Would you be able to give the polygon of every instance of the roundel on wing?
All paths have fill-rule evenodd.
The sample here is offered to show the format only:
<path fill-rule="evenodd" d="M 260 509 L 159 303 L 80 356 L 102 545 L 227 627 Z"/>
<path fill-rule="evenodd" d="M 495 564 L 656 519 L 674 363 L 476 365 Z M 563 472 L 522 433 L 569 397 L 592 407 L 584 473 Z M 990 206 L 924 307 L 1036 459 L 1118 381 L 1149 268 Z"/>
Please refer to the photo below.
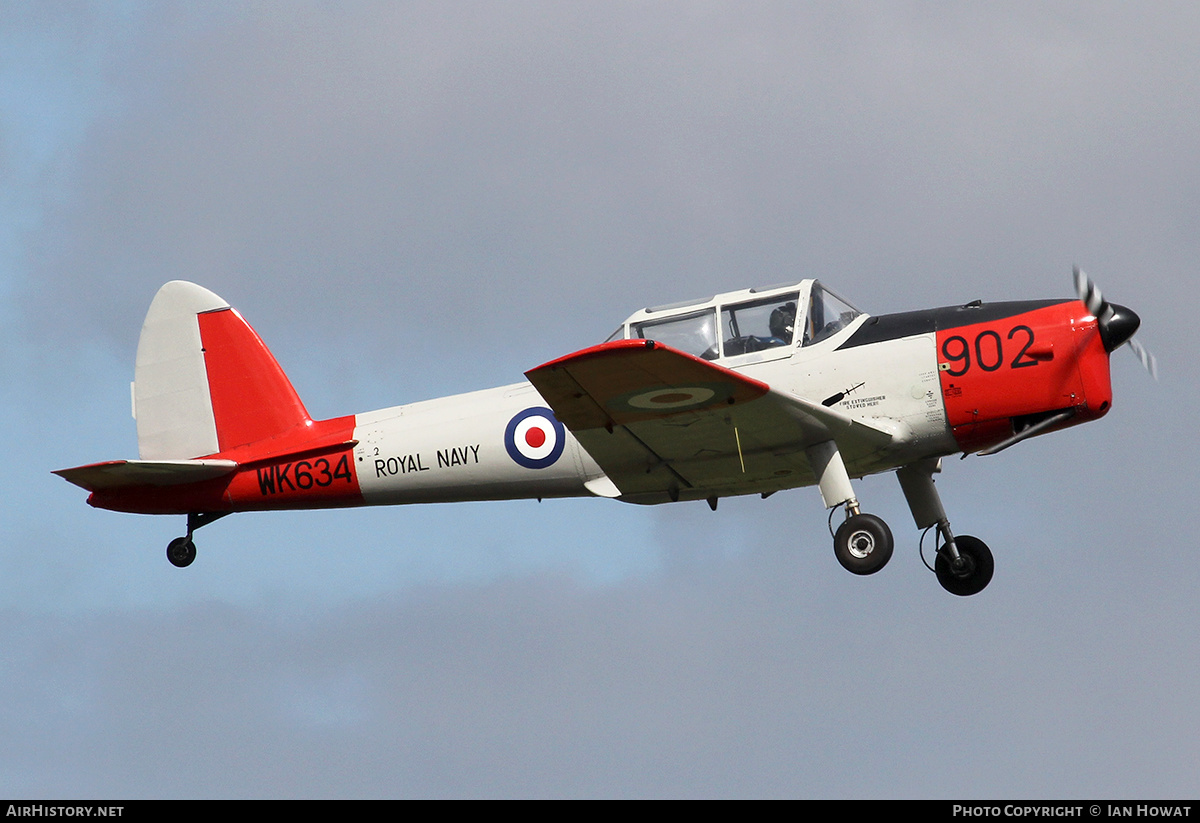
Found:
<path fill-rule="evenodd" d="M 620 411 L 652 412 L 657 411 L 668 413 L 711 406 L 728 400 L 732 393 L 732 386 L 721 383 L 698 383 L 689 385 L 673 386 L 663 386 L 648 390 L 641 390 L 616 397 L 606 403 L 610 408 Z"/>
<path fill-rule="evenodd" d="M 526 468 L 539 469 L 553 465 L 562 454 L 565 444 L 564 428 L 550 409 L 543 407 L 530 407 L 516 414 L 509 422 L 505 431 L 504 442 L 506 450 L 515 463 Z"/>
<path fill-rule="evenodd" d="M 625 402 L 630 406 L 641 409 L 652 410 L 664 409 L 668 410 L 693 407 L 707 403 L 715 396 L 715 392 L 710 388 L 702 386 L 688 386 L 682 387 L 661 388 L 643 392 L 627 398 Z"/>

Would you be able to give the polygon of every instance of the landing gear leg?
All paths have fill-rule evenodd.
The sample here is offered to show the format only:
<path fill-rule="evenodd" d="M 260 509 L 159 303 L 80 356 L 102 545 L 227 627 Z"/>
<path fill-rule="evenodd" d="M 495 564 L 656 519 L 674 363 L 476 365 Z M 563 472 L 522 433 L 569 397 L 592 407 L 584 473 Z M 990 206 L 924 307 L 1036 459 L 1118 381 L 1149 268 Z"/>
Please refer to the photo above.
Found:
<path fill-rule="evenodd" d="M 937 552 L 934 569 L 940 584 L 950 593 L 961 596 L 973 595 L 983 590 L 991 580 L 994 570 L 993 557 L 987 545 L 977 538 L 968 535 L 954 536 L 931 475 L 941 470 L 940 459 L 927 459 L 901 468 L 896 473 L 918 528 L 925 529 L 936 526 L 942 543 Z"/>
<path fill-rule="evenodd" d="M 194 560 L 196 556 L 196 548 L 192 537 L 195 530 L 224 516 L 231 512 L 219 512 L 215 513 L 188 513 L 187 532 L 185 536 L 173 539 L 168 545 L 166 552 L 169 562 L 180 569 L 189 566 Z"/>
<path fill-rule="evenodd" d="M 894 541 L 890 530 L 883 520 L 873 515 L 861 513 L 846 468 L 835 443 L 831 440 L 807 448 L 806 453 L 817 479 L 824 504 L 829 509 L 845 505 L 848 517 L 834 535 L 835 556 L 843 567 L 854 574 L 863 575 L 873 574 L 884 567 L 893 553 Z"/>

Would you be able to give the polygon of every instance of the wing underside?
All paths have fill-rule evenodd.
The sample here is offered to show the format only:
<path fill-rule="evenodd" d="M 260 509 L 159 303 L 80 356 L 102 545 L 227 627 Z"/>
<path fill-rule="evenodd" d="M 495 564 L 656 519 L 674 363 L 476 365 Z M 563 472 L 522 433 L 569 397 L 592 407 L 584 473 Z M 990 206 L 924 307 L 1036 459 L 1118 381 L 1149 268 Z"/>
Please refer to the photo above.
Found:
<path fill-rule="evenodd" d="M 766 492 L 815 483 L 815 477 L 804 450 L 813 445 L 834 439 L 847 462 L 860 460 L 893 444 L 892 434 L 733 371 L 649 340 L 622 340 L 587 349 L 532 369 L 526 374 L 557 415 L 627 499 L 644 502 Z"/>

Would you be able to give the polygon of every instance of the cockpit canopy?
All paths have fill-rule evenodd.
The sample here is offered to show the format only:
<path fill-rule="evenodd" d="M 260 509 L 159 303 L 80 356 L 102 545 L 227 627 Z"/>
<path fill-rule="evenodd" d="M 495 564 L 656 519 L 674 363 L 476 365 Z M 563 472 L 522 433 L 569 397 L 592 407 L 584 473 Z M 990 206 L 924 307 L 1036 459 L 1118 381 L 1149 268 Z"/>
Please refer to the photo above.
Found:
<path fill-rule="evenodd" d="M 798 284 L 747 290 L 718 295 L 708 300 L 645 309 L 632 315 L 609 339 L 651 339 L 707 360 L 716 360 L 763 352 L 784 356 L 797 345 L 808 346 L 821 342 L 846 326 L 862 312 L 824 287 L 816 280 L 806 280 Z"/>

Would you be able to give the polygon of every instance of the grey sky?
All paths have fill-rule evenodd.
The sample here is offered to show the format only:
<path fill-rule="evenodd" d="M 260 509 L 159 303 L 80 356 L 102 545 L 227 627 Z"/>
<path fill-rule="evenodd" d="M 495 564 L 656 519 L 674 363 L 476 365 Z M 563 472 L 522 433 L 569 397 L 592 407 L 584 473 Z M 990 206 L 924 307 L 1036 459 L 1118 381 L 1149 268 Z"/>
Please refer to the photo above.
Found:
<path fill-rule="evenodd" d="M 1200 790 L 1197 525 L 1190 498 L 1198 461 L 1191 297 L 1200 250 L 1200 14 L 1192 4 L 587 4 L 246 4 L 194 11 L 191 4 L 16 4 L 0 9 L 0 417 L 9 462 L 0 496 L 0 637 L 8 662 L 0 687 L 0 792 L 29 796 L 637 796 L 1190 797 Z M 137 454 L 127 398 L 137 332 L 154 290 L 169 278 L 194 279 L 235 304 L 266 339 L 314 413 L 329 416 L 515 381 L 531 366 L 600 340 L 641 306 L 815 275 L 873 314 L 984 299 L 1067 297 L 1074 263 L 1144 318 L 1140 339 L 1160 356 L 1163 382 L 1153 384 L 1126 351 L 1113 356 L 1115 408 L 1104 420 L 985 458 L 949 461 L 938 483 L 957 530 L 985 538 L 997 555 L 996 579 L 978 598 L 951 598 L 919 563 L 913 524 L 893 477 L 863 480 L 859 497 L 897 533 L 897 555 L 881 575 L 854 579 L 835 563 L 817 491 L 646 509 L 598 500 L 233 516 L 198 533 L 199 560 L 185 572 L 169 567 L 162 551 L 182 522 L 94 511 L 50 469 Z"/>

